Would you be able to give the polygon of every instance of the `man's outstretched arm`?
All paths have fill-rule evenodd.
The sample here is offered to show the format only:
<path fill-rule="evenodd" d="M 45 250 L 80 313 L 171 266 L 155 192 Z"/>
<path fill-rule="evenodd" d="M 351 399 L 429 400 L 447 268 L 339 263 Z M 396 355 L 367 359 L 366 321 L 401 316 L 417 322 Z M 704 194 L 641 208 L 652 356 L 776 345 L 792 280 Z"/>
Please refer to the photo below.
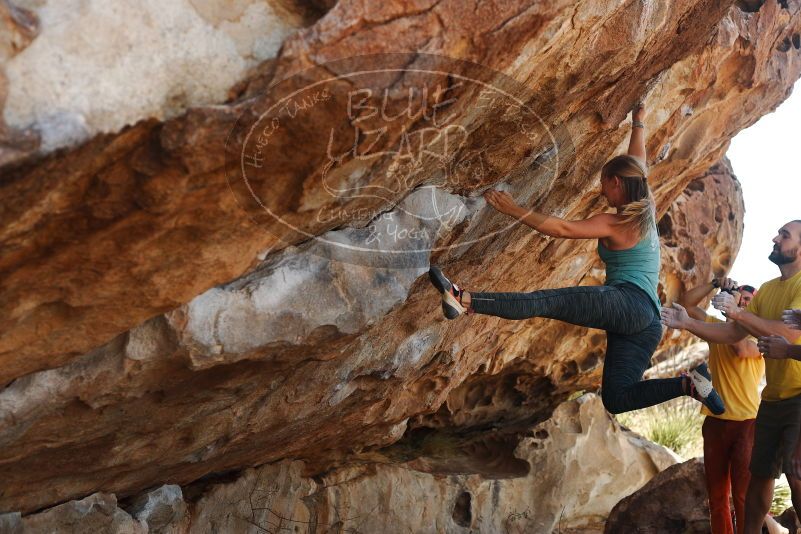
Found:
<path fill-rule="evenodd" d="M 671 307 L 662 307 L 661 314 L 662 323 L 670 328 L 681 329 L 686 330 L 709 342 L 723 344 L 734 344 L 745 338 L 749 334 L 746 330 L 742 328 L 735 322 L 715 323 L 711 323 L 691 318 L 687 313 L 684 307 L 675 302 Z"/>
<path fill-rule="evenodd" d="M 714 280 L 690 289 L 679 296 L 676 301 L 686 309 L 689 316 L 694 319 L 703 320 L 707 318 L 706 312 L 701 308 L 698 305 L 706 296 L 717 288 L 731 290 L 736 287 L 736 282 L 729 278 L 723 278 Z"/>
<path fill-rule="evenodd" d="M 738 326 L 748 333 L 755 337 L 780 336 L 792 342 L 796 341 L 801 336 L 801 332 L 793 328 L 781 320 L 771 320 L 762 318 L 748 311 L 739 308 L 733 296 L 726 293 L 720 293 L 713 298 L 712 303 L 714 307 L 722 312 L 729 318 L 735 321 Z"/>

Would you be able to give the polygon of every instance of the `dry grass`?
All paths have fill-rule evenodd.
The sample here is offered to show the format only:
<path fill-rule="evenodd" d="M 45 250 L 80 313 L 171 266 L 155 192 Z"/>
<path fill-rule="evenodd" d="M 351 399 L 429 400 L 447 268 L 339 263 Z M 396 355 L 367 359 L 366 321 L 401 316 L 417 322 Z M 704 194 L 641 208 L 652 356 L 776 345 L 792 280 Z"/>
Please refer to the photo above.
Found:
<path fill-rule="evenodd" d="M 617 419 L 619 423 L 652 441 L 671 449 L 683 458 L 690 458 L 703 455 L 703 440 L 701 430 L 704 418 L 700 413 L 700 403 L 688 397 L 680 397 L 655 406 L 618 415 Z"/>

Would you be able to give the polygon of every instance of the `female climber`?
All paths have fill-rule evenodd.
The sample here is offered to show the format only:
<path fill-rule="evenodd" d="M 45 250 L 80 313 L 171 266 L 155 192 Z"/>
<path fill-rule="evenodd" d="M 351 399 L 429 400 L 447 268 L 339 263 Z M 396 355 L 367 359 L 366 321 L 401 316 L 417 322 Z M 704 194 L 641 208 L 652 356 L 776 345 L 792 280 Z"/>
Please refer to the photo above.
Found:
<path fill-rule="evenodd" d="M 659 238 L 655 220 L 655 207 L 647 181 L 644 126 L 645 110 L 640 104 L 632 113 L 632 130 L 627 155 L 617 156 L 606 162 L 601 171 L 601 194 L 617 212 L 598 214 L 584 220 L 566 220 L 542 214 L 517 205 L 508 193 L 491 190 L 485 193 L 485 199 L 493 208 L 520 221 L 545 235 L 571 239 L 598 239 L 598 253 L 605 264 L 607 277 L 605 285 L 548 289 L 524 293 L 498 293 L 466 291 L 451 281 L 434 265 L 428 273 L 432 283 L 442 295 L 442 310 L 449 320 L 465 313 L 477 313 L 515 320 L 539 317 L 555 319 L 581 326 L 606 330 L 607 347 L 602 380 L 602 400 L 607 410 L 614 414 L 651 406 L 686 394 L 702 402 L 716 415 L 724 412 L 723 402 L 714 390 L 705 363 L 680 377 L 642 381 L 642 377 L 661 338 L 660 307 L 657 291 L 660 256 Z"/>

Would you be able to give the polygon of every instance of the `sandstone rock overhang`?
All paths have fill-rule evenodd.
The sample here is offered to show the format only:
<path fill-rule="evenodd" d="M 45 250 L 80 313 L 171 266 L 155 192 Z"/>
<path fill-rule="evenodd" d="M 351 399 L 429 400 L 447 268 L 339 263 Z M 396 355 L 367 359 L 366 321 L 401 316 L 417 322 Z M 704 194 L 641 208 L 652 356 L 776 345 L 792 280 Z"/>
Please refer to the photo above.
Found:
<path fill-rule="evenodd" d="M 526 416 L 542 421 L 571 388 L 596 385 L 601 341 L 595 333 L 554 327 L 546 322 L 508 323 L 487 319 L 445 326 L 419 271 L 363 267 L 309 253 L 315 242 L 277 224 L 257 224 L 231 194 L 225 174 L 225 139 L 239 117 L 270 107 L 270 84 L 355 54 L 412 50 L 470 61 L 515 79 L 545 104 L 544 124 L 569 132 L 573 154 L 558 174 L 540 182 L 532 164 L 548 147 L 508 141 L 494 118 L 468 106 L 453 118 L 475 125 L 474 142 L 489 148 L 493 172 L 465 189 L 437 191 L 447 202 L 470 204 L 471 195 L 501 180 L 532 208 L 576 218 L 599 209 L 595 179 L 603 160 L 622 147 L 628 131 L 622 120 L 635 101 L 647 94 L 650 176 L 660 213 L 664 213 L 688 184 L 721 158 L 731 136 L 780 104 L 799 74 L 799 53 L 792 43 L 800 25 L 796 3 L 766 2 L 756 13 L 720 2 L 678 2 L 671 4 L 525 3 L 479 4 L 467 10 L 461 2 L 374 6 L 342 1 L 311 27 L 287 38 L 277 59 L 266 63 L 223 104 L 192 109 L 164 123 L 147 121 L 78 146 L 2 169 L 0 221 L 0 382 L 10 385 L 0 395 L 0 475 L 6 486 L 0 500 L 3 509 L 27 511 L 98 490 L 129 494 L 161 482 L 185 483 L 209 473 L 288 458 L 304 458 L 320 469 L 355 451 L 389 445 L 415 428 L 481 428 Z M 543 238 L 518 227 L 491 241 L 460 248 L 465 236 L 491 233 L 501 222 L 472 205 L 468 218 L 436 236 L 436 244 L 453 246 L 426 259 L 449 266 L 466 286 L 521 290 L 591 282 L 595 260 L 591 245 Z M 283 199 L 276 208 L 309 236 L 341 231 L 355 236 L 365 225 L 358 208 L 387 213 L 413 201 L 426 172 L 389 198 L 345 204 L 353 218 L 334 223 L 322 214 L 334 201 L 321 202 L 314 168 L 304 153 L 291 150 L 263 196 Z M 285 272 L 336 292 L 322 295 L 338 314 L 286 296 L 269 302 L 281 318 L 270 318 L 268 333 L 249 334 L 263 325 L 260 305 L 281 292 Z M 722 245 L 711 264 L 735 253 L 739 241 L 737 212 L 725 213 L 704 238 Z M 680 273 L 662 291 L 706 277 L 709 265 L 692 266 L 677 252 Z M 379 162 L 354 173 L 355 186 L 364 187 L 387 175 L 387 164 Z M 381 306 L 371 307 L 364 295 L 381 295 Z"/>

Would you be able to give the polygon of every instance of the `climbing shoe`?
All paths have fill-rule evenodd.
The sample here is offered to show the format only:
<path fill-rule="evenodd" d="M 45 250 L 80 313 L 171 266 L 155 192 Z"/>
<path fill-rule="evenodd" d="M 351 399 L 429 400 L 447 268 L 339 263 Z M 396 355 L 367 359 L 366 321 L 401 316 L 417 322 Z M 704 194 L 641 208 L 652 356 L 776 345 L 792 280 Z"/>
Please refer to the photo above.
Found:
<path fill-rule="evenodd" d="M 439 268 L 432 266 L 429 271 L 429 277 L 432 284 L 442 295 L 442 307 L 443 313 L 447 319 L 454 319 L 467 311 L 461 303 L 462 290 L 455 284 L 448 280 Z"/>
<path fill-rule="evenodd" d="M 702 363 L 691 371 L 689 374 L 684 374 L 689 380 L 689 395 L 702 403 L 715 415 L 722 415 L 725 411 L 725 406 L 722 399 L 712 386 L 711 376 L 708 370 L 706 363 Z"/>

